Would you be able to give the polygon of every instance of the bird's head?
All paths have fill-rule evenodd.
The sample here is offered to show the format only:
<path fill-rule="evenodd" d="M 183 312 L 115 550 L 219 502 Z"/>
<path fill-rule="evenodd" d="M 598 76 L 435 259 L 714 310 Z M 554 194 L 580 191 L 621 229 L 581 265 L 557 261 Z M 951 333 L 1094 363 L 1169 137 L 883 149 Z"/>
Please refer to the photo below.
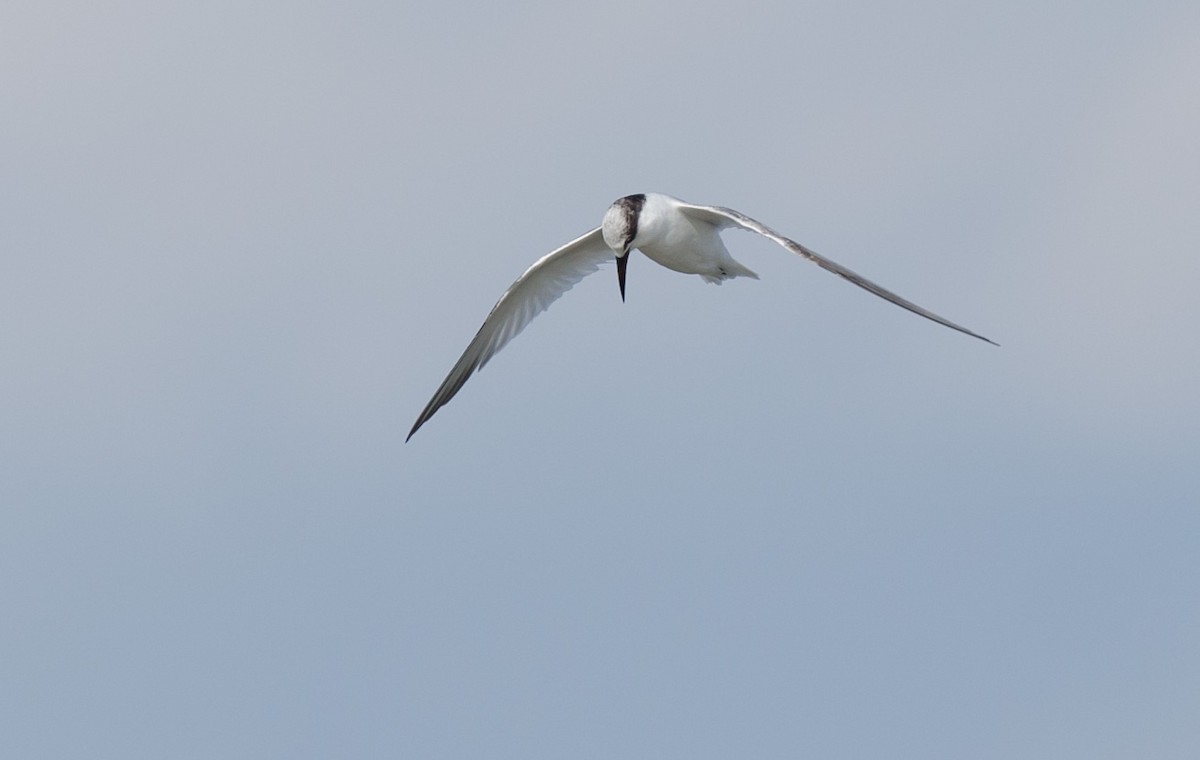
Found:
<path fill-rule="evenodd" d="M 616 257 L 619 288 L 623 302 L 625 297 L 625 277 L 630 251 L 636 246 L 639 216 L 647 198 L 642 193 L 621 198 L 611 205 L 605 215 L 602 225 L 602 232 L 605 242 L 613 251 Z"/>

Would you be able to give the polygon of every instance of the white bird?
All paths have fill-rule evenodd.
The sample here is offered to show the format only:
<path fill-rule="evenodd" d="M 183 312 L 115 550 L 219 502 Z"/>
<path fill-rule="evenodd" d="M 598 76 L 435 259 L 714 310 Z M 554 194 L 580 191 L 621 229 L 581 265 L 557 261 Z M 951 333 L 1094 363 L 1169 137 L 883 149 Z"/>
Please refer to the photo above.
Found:
<path fill-rule="evenodd" d="M 505 291 L 450 372 L 417 419 L 406 441 L 440 408 L 454 397 L 471 375 L 491 359 L 536 316 L 587 275 L 615 257 L 621 298 L 625 299 L 625 280 L 630 251 L 636 248 L 653 261 L 676 272 L 700 275 L 705 281 L 717 284 L 741 276 L 758 279 L 758 275 L 732 258 L 718 233 L 732 226 L 761 235 L 878 296 L 930 320 L 992 344 L 998 344 L 905 299 L 780 234 L 761 223 L 734 210 L 723 207 L 692 204 L 667 195 L 650 193 L 626 196 L 614 202 L 607 211 L 601 225 L 535 262 Z"/>

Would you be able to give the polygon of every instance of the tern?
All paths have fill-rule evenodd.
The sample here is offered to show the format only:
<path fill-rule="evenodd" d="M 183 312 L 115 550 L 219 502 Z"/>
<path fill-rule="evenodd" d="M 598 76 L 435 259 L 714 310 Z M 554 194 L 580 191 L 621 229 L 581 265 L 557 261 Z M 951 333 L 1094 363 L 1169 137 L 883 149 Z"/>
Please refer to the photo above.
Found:
<path fill-rule="evenodd" d="M 654 262 L 679 273 L 700 275 L 708 283 L 720 284 L 737 276 L 758 279 L 758 275 L 731 257 L 719 233 L 730 227 L 757 233 L 862 288 L 901 307 L 937 323 L 992 344 L 998 344 L 905 299 L 731 208 L 689 203 L 667 195 L 648 193 L 622 197 L 610 205 L 600 225 L 535 262 L 503 293 L 453 368 L 420 414 L 407 437 L 406 441 L 463 387 L 466 381 L 562 294 L 604 264 L 615 259 L 621 297 L 624 302 L 627 267 L 631 252 L 636 248 Z"/>

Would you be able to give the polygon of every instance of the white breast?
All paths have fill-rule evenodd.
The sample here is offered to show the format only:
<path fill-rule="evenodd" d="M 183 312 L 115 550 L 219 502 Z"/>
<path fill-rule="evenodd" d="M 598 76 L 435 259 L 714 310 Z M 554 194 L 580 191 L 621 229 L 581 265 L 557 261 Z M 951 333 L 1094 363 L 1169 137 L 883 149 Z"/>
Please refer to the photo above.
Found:
<path fill-rule="evenodd" d="M 715 226 L 707 221 L 683 213 L 675 199 L 665 195 L 647 194 L 647 199 L 640 215 L 635 246 L 649 258 L 662 266 L 681 273 L 700 275 L 710 282 L 718 282 L 737 276 L 757 277 L 754 273 L 734 260 L 727 250 Z"/>

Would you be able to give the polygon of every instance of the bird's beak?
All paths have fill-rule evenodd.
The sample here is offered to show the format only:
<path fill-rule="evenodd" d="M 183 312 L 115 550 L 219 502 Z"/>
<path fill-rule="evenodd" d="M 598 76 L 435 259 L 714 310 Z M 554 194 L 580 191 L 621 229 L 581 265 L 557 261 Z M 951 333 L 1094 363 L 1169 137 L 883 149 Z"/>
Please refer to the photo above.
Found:
<path fill-rule="evenodd" d="M 622 301 L 625 302 L 625 292 L 626 270 L 630 256 L 627 248 L 625 253 L 616 259 L 618 280 Z"/>

